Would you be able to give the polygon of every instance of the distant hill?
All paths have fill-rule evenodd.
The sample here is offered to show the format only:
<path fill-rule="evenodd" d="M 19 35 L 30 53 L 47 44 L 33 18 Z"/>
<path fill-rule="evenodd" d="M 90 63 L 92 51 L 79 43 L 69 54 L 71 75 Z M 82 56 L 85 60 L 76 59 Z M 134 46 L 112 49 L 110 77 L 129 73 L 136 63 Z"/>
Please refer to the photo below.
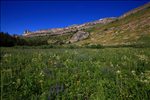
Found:
<path fill-rule="evenodd" d="M 86 23 L 79 25 L 74 25 L 63 28 L 56 28 L 52 29 L 35 31 L 36 32 L 25 31 L 23 35 L 26 38 L 42 38 L 46 39 L 45 42 L 46 40 L 48 44 L 69 44 L 69 43 L 78 45 L 82 46 L 89 45 L 97 45 L 97 44 L 110 46 L 115 45 L 128 45 L 137 44 L 146 45 L 150 45 L 150 3 L 148 3 L 140 7 L 134 9 L 124 14 L 117 18 L 112 17 L 100 19 L 92 22 Z"/>
<path fill-rule="evenodd" d="M 100 26 L 102 25 L 97 24 L 95 27 L 90 29 L 90 36 L 88 39 L 80 41 L 77 43 L 75 43 L 79 45 L 94 44 L 111 45 L 122 45 L 138 44 L 149 45 L 150 43 L 150 3 L 149 3 L 142 6 L 128 12 L 121 16 L 116 20 L 106 25 Z"/>
<path fill-rule="evenodd" d="M 75 32 L 86 29 L 90 28 L 97 24 L 103 24 L 101 25 L 109 23 L 115 20 L 117 18 L 114 17 L 110 17 L 112 18 L 107 18 L 101 19 L 91 22 L 86 23 L 79 25 L 75 25 L 77 24 L 73 25 L 63 28 L 56 28 L 44 30 L 40 30 L 32 32 L 27 30 L 24 32 L 23 36 L 28 37 L 41 36 L 50 35 L 54 36 L 55 35 L 61 35 L 73 32 Z"/>

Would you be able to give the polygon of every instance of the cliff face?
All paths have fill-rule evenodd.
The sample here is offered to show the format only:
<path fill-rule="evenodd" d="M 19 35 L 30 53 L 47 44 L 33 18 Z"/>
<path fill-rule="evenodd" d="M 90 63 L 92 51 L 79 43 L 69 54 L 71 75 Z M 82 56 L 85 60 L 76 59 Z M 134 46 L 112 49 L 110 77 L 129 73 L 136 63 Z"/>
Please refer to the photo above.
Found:
<path fill-rule="evenodd" d="M 90 28 L 97 24 L 106 24 L 111 22 L 115 20 L 117 18 L 114 17 L 110 17 L 112 18 L 107 18 L 101 19 L 91 22 L 86 23 L 79 25 L 74 25 L 63 28 L 56 28 L 45 30 L 41 30 L 33 32 L 27 31 L 24 32 L 23 36 L 28 37 L 40 36 L 51 35 L 58 35 L 67 34 L 73 32 L 75 32 L 89 28 Z"/>

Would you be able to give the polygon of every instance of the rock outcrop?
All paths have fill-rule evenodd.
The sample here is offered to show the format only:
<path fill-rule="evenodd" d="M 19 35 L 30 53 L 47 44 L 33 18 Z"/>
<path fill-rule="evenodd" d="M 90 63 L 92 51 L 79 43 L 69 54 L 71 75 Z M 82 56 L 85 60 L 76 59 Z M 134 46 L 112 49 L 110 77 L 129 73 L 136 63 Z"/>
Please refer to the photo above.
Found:
<path fill-rule="evenodd" d="M 78 41 L 88 38 L 89 35 L 91 35 L 87 32 L 81 31 L 79 31 L 73 35 L 69 41 L 71 43 L 77 42 Z"/>

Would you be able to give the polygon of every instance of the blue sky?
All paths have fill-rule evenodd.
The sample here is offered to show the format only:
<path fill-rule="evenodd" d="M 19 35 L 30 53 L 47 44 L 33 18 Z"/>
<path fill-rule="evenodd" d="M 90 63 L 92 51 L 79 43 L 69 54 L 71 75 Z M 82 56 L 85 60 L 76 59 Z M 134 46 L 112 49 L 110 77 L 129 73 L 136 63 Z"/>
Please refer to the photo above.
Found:
<path fill-rule="evenodd" d="M 102 18 L 109 17 L 115 17 L 119 16 L 128 11 L 139 6 L 144 4 L 148 2 L 148 1 L 139 0 L 139 1 L 134 0 L 132 1 L 126 0 L 128 1 L 116 1 L 118 0 L 112 1 L 108 0 L 106 1 L 1 1 L 1 24 L 0 22 L 1 29 L 0 31 L 7 32 L 11 34 L 22 34 L 24 30 L 28 29 L 29 30 L 33 31 L 42 29 L 46 29 L 62 27 L 68 26 L 74 24 L 80 24 Z"/>

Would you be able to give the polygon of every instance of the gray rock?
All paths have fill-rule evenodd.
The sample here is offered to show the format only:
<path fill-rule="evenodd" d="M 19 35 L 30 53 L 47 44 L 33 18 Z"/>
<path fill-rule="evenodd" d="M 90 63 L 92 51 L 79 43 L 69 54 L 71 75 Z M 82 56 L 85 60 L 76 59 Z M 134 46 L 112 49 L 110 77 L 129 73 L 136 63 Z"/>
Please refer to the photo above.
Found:
<path fill-rule="evenodd" d="M 79 31 L 73 35 L 69 41 L 71 43 L 77 42 L 78 41 L 88 38 L 89 35 L 91 35 L 87 32 L 81 31 Z"/>

